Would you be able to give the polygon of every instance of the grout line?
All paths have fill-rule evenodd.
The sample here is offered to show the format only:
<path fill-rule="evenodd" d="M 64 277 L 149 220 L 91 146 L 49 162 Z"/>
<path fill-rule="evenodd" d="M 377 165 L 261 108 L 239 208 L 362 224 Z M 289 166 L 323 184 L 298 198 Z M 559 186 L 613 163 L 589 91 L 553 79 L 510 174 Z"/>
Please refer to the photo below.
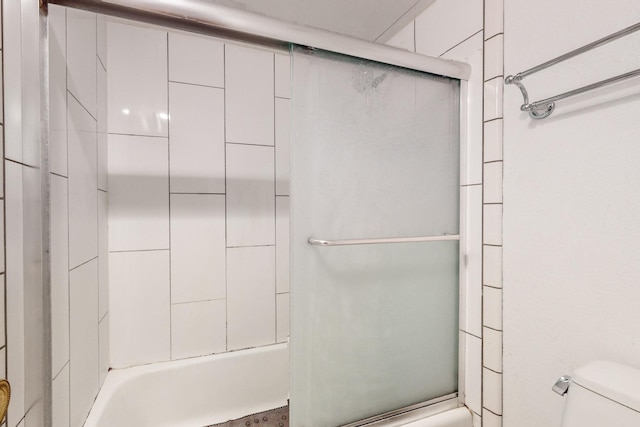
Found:
<path fill-rule="evenodd" d="M 503 160 L 493 160 L 489 161 L 484 161 L 483 163 L 485 164 L 489 164 L 494 163 L 503 162 Z"/>
<path fill-rule="evenodd" d="M 500 35 L 504 35 L 504 33 L 503 32 L 499 32 L 484 40 L 484 42 L 486 42 Z"/>
<path fill-rule="evenodd" d="M 50 173 L 50 174 L 63 178 L 68 179 L 68 177 L 57 173 L 51 172 Z"/>
<path fill-rule="evenodd" d="M 104 315 L 103 315 L 101 319 L 99 319 L 98 324 L 99 324 L 106 318 L 109 313 L 109 310 L 107 310 Z"/>
<path fill-rule="evenodd" d="M 98 256 L 96 256 L 92 258 L 70 269 L 69 268 L 69 272 L 73 271 L 93 261 L 98 259 Z"/>
<path fill-rule="evenodd" d="M 503 205 L 503 203 L 501 202 L 483 202 L 483 205 Z"/>
<path fill-rule="evenodd" d="M 172 302 L 171 304 L 172 306 L 177 305 L 181 305 L 198 303 L 215 301 L 219 301 L 226 300 L 226 298 L 212 298 L 214 299 L 209 299 L 190 301 L 178 302 L 174 303 Z"/>
<path fill-rule="evenodd" d="M 289 198 L 290 196 L 290 194 L 277 194 L 275 195 L 277 199 L 279 197 L 284 197 Z"/>
<path fill-rule="evenodd" d="M 489 123 L 497 120 L 501 120 L 504 118 L 502 117 L 497 117 L 492 119 L 486 120 L 485 119 L 483 123 Z"/>
<path fill-rule="evenodd" d="M 192 86 L 208 88 L 224 90 L 224 87 L 220 87 L 218 86 L 201 84 L 195 83 L 187 82 L 172 80 L 169 79 L 168 82 L 170 84 L 179 84 Z"/>
<path fill-rule="evenodd" d="M 98 54 L 96 52 L 96 55 L 100 64 L 105 72 L 107 72 L 107 69 L 105 65 L 102 61 L 102 60 Z"/>
<path fill-rule="evenodd" d="M 168 139 L 168 132 L 166 136 L 152 135 L 132 134 L 125 133 L 111 132 L 107 132 L 107 135 L 127 136 L 136 137 L 151 138 L 164 139 Z"/>
<path fill-rule="evenodd" d="M 98 191 L 103 192 L 107 194 L 109 193 L 107 192 L 109 191 L 98 188 Z"/>
<path fill-rule="evenodd" d="M 207 192 L 171 192 L 168 194 L 173 195 L 225 195 L 225 193 Z"/>
<path fill-rule="evenodd" d="M 169 245 L 168 255 L 169 257 L 169 315 L 170 324 L 169 322 L 169 338 L 170 348 L 169 359 L 173 361 L 173 322 L 171 306 L 172 296 L 172 265 L 171 236 L 171 163 L 171 146 L 170 119 L 171 115 L 170 98 L 170 82 L 169 78 L 170 74 L 170 67 L 169 34 L 167 31 L 166 36 L 166 47 L 167 95 L 167 111 L 169 118 L 167 121 L 167 175 L 168 205 L 169 229 L 168 237 Z"/>
<path fill-rule="evenodd" d="M 5 161 L 7 161 L 18 165 L 32 169 L 38 169 L 38 170 L 40 169 L 34 166 L 17 161 L 9 158 L 5 158 Z"/>
<path fill-rule="evenodd" d="M 374 39 L 373 42 L 383 44 L 387 44 L 385 43 L 380 43 L 378 40 L 383 36 L 395 25 L 400 21 L 408 14 L 413 11 L 413 10 L 420 2 L 420 0 L 417 0 L 412 6 L 405 10 L 405 12 L 401 15 L 392 23 L 386 28 L 385 28 L 383 32 Z M 414 21 L 416 20 L 411 20 Z"/>
<path fill-rule="evenodd" d="M 500 329 L 496 329 L 489 326 L 483 324 L 482 326 L 485 328 L 489 329 L 496 332 L 502 332 L 504 331 Z"/>
<path fill-rule="evenodd" d="M 498 414 L 483 406 L 483 409 L 486 410 L 492 414 L 497 416 L 502 417 L 502 415 Z"/>
<path fill-rule="evenodd" d="M 275 247 L 275 242 L 274 244 L 262 245 L 253 245 L 235 246 L 226 246 L 226 249 L 246 248 L 267 247 Z"/>
<path fill-rule="evenodd" d="M 224 253 L 225 261 L 225 351 L 229 351 L 228 334 L 229 329 L 228 325 L 229 321 L 228 298 L 228 252 L 227 248 L 228 240 L 228 199 L 227 195 L 228 191 L 227 173 L 228 175 L 227 160 L 227 116 L 226 112 L 227 102 L 227 93 L 226 88 L 227 84 L 226 67 L 226 50 L 227 44 L 223 43 L 223 83 L 225 87 L 224 92 L 224 106 L 223 110 L 224 120 L 223 118 L 224 126 L 224 165 L 225 173 L 224 171 L 225 199 L 225 249 Z"/>
<path fill-rule="evenodd" d="M 479 339 L 482 340 L 482 337 L 479 336 L 471 333 L 463 329 L 460 329 L 460 332 L 462 332 L 466 334 Z"/>
<path fill-rule="evenodd" d="M 485 287 L 486 287 L 498 290 L 502 290 L 504 288 L 490 285 L 487 285 L 483 283 L 482 286 Z"/>
<path fill-rule="evenodd" d="M 487 369 L 487 370 L 492 372 L 496 374 L 502 375 L 504 373 L 496 371 L 484 365 L 483 364 L 483 369 Z"/>
<path fill-rule="evenodd" d="M 474 33 L 468 37 L 464 39 L 455 45 L 451 47 L 444 52 L 440 55 L 438 56 L 440 57 L 444 56 L 446 54 L 457 47 L 469 40 L 478 34 L 483 32 L 483 29 L 480 29 L 480 30 Z"/>
<path fill-rule="evenodd" d="M 274 148 L 275 146 L 275 142 L 273 145 L 261 144 L 248 143 L 234 142 L 226 141 L 226 144 L 240 145 L 253 146 L 261 147 Z M 225 138 L 226 140 L 226 135 Z"/>
<path fill-rule="evenodd" d="M 110 255 L 112 253 L 125 253 L 144 252 L 164 251 L 168 251 L 171 249 L 169 248 L 164 248 L 162 249 L 153 249 L 127 250 L 121 250 L 109 251 Z"/>
<path fill-rule="evenodd" d="M 501 78 L 502 80 L 504 79 L 504 75 L 503 74 L 499 74 L 494 76 L 493 76 L 484 81 L 484 83 L 486 83 L 497 78 Z"/>
<path fill-rule="evenodd" d="M 274 342 L 278 341 L 277 337 L 278 325 L 278 318 L 277 291 L 276 293 L 277 285 L 277 250 L 275 247 L 277 236 L 277 160 L 276 152 L 277 134 L 277 105 L 275 93 L 276 81 L 276 77 L 275 54 L 273 56 L 273 91 L 274 95 L 273 106 L 273 141 L 274 145 L 273 156 L 273 172 L 274 216 L 274 253 L 273 257 L 274 267 L 274 274 L 273 278 L 274 290 Z"/>
<path fill-rule="evenodd" d="M 484 246 L 497 247 L 501 248 L 504 246 L 501 244 L 499 244 L 483 243 Z"/>
<path fill-rule="evenodd" d="M 481 186 L 484 184 L 480 183 L 476 183 L 474 184 L 464 184 L 459 186 L 462 187 L 468 187 L 477 186 Z"/>
<path fill-rule="evenodd" d="M 276 99 L 291 100 L 291 98 L 290 97 L 274 96 Z"/>
<path fill-rule="evenodd" d="M 89 111 L 77 97 L 67 88 L 67 93 L 73 97 L 78 103 L 93 119 L 96 123 L 96 134 L 97 132 L 97 118 L 90 112 Z M 67 126 L 67 131 L 69 132 L 73 132 L 77 133 L 81 132 L 85 132 L 86 131 L 78 130 L 70 130 Z"/>
<path fill-rule="evenodd" d="M 70 359 L 68 359 L 60 370 L 55 374 L 51 380 L 51 381 L 55 381 L 60 374 L 65 368 L 66 367 L 70 364 Z"/>
<path fill-rule="evenodd" d="M 286 291 L 288 292 L 276 292 L 276 295 L 281 295 L 290 294 L 290 291 Z"/>

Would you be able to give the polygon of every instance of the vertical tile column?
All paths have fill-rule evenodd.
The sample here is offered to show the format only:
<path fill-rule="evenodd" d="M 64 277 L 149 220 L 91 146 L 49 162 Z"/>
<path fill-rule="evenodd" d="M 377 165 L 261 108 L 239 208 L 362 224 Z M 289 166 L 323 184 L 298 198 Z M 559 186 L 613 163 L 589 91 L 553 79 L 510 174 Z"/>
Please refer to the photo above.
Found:
<path fill-rule="evenodd" d="M 503 72 L 503 0 L 485 0 L 484 111 L 484 133 L 483 174 L 484 180 L 483 203 L 483 351 L 483 427 L 500 427 L 502 423 L 502 265 L 502 214 L 503 208 L 502 187 L 503 167 L 502 136 Z"/>
<path fill-rule="evenodd" d="M 2 0 L 0 0 L 0 379 L 7 378 L 6 353 L 7 355 L 6 340 L 5 301 L 6 301 L 5 288 L 5 237 L 4 233 L 5 227 L 5 217 L 4 166 L 4 93 L 3 89 L 4 85 L 3 66 L 3 54 L 4 50 L 2 40 Z M 6 423 L 1 424 L 4 427 Z"/>

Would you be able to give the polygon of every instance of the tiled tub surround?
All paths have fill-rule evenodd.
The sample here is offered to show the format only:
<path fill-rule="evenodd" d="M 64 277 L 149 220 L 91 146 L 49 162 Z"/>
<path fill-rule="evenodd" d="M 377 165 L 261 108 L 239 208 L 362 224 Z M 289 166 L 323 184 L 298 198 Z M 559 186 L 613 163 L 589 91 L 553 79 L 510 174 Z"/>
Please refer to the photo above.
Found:
<path fill-rule="evenodd" d="M 106 24 L 105 18 L 95 14 L 51 5 L 49 11 L 50 90 L 51 226 L 52 281 L 51 285 L 52 327 L 53 426 L 76 426 L 83 424 L 109 368 L 109 329 L 107 223 L 108 198 L 106 172 L 106 93 L 107 89 Z"/>
<path fill-rule="evenodd" d="M 117 368 L 211 354 L 283 342 L 288 338 L 289 272 L 288 226 L 289 218 L 288 162 L 290 65 L 288 52 L 225 42 L 210 38 L 111 21 L 108 25 L 109 88 L 108 159 L 109 213 L 111 366 Z"/>

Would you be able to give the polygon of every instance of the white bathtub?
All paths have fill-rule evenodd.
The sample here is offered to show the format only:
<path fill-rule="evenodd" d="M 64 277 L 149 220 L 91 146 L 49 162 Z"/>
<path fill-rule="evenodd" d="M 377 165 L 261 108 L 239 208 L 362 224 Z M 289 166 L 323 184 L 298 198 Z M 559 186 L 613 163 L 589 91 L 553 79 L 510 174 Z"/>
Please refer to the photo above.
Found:
<path fill-rule="evenodd" d="M 288 352 L 286 343 L 271 346 L 222 354 L 154 364 L 110 371 L 89 415 L 84 427 L 200 427 L 287 405 L 289 375 L 288 370 Z"/>
<path fill-rule="evenodd" d="M 286 343 L 259 348 L 177 361 L 166 362 L 110 371 L 89 415 L 84 427 L 200 427 L 287 405 L 289 374 L 288 351 Z M 442 412 L 427 418 L 409 417 L 381 422 L 375 426 L 435 427 L 471 427 L 471 415 L 466 408 L 437 408 L 441 403 L 433 406 L 434 413 Z"/>

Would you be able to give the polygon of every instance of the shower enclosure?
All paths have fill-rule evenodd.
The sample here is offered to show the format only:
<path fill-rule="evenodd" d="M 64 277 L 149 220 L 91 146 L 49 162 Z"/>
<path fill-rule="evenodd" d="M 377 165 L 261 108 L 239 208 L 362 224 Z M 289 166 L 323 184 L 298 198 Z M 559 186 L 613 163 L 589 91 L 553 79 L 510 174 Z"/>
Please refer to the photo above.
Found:
<path fill-rule="evenodd" d="M 355 426 L 418 411 L 446 401 L 450 409 L 465 404 L 459 395 L 459 345 L 460 233 L 460 196 L 461 118 L 464 114 L 464 81 L 470 73 L 465 64 L 424 57 L 316 30 L 281 25 L 268 19 L 194 1 L 162 2 L 139 0 L 113 2 L 83 0 L 57 2 L 63 5 L 230 39 L 290 48 L 291 68 L 291 259 L 290 408 L 292 425 L 299 427 Z M 40 93 L 42 130 L 39 141 L 30 134 L 36 167 L 23 177 L 25 211 L 42 213 L 41 218 L 25 218 L 38 226 L 24 236 L 26 254 L 38 260 L 25 268 L 24 308 L 37 307 L 37 317 L 24 318 L 31 346 L 24 383 L 25 406 L 37 404 L 38 412 L 32 413 L 30 424 L 50 426 L 52 410 L 51 365 L 51 291 L 49 225 L 49 195 L 52 191 L 49 173 L 48 96 Z M 41 11 L 41 22 L 32 18 L 28 30 L 40 25 L 40 68 L 31 69 L 26 76 L 39 73 L 42 88 L 47 76 L 46 13 Z M 34 42 L 24 56 L 33 60 L 37 50 Z M 29 276 L 27 267 L 43 267 Z M 39 169 L 41 181 L 31 179 Z M 27 245 L 40 251 L 26 253 Z M 37 94 L 23 88 L 33 100 Z M 26 203 L 35 200 L 33 209 Z"/>
<path fill-rule="evenodd" d="M 457 390 L 458 347 L 459 169 L 459 81 L 323 51 L 294 47 L 292 51 L 292 137 L 291 146 L 292 224 L 291 419 L 295 426 L 332 426 L 343 425 L 430 401 L 451 397 Z"/>

